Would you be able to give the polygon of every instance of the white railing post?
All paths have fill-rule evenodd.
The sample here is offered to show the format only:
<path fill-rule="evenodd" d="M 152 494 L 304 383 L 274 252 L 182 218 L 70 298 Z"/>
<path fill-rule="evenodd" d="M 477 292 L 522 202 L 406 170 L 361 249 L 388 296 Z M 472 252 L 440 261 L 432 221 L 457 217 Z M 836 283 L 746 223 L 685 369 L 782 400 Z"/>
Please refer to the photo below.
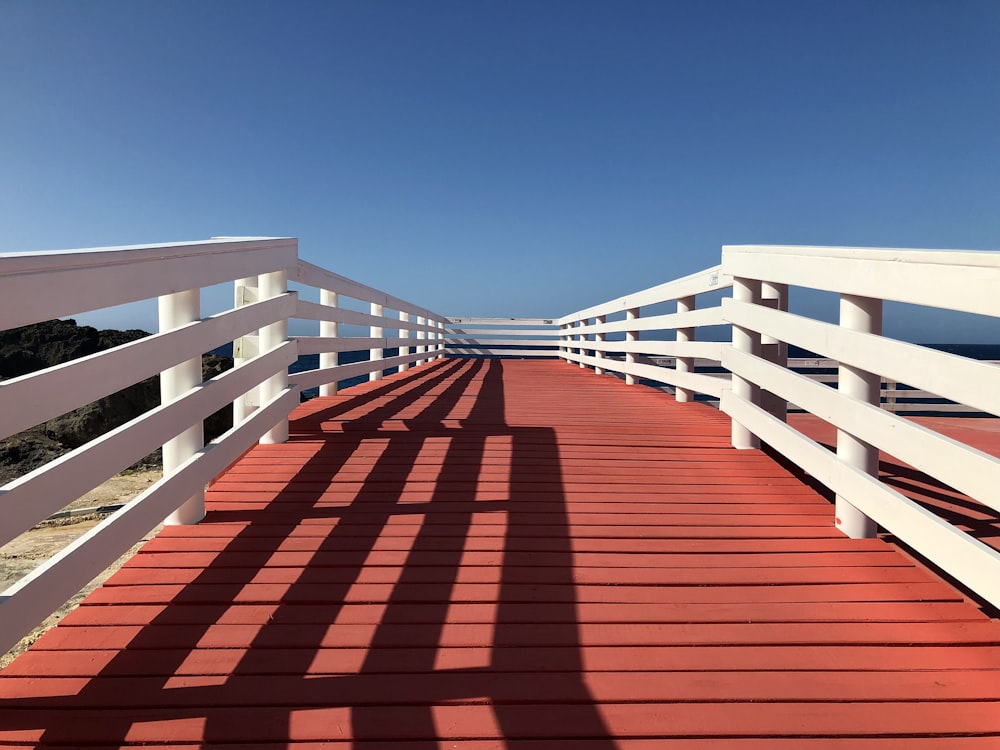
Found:
<path fill-rule="evenodd" d="M 200 319 L 200 289 L 194 289 L 158 297 L 159 329 L 164 332 L 184 326 Z M 166 404 L 175 400 L 202 382 L 202 359 L 200 354 L 162 372 L 160 378 L 161 403 Z M 204 447 L 203 421 L 199 420 L 194 425 L 162 445 L 163 475 L 168 476 Z M 187 500 L 163 521 L 168 525 L 178 525 L 195 524 L 205 517 L 204 490 L 202 489 Z"/>
<path fill-rule="evenodd" d="M 788 285 L 768 282 L 761 282 L 761 305 L 767 307 L 784 312 L 788 311 Z M 787 343 L 770 336 L 761 335 L 761 357 L 766 360 L 782 367 L 787 367 L 788 361 L 788 348 Z M 761 406 L 769 413 L 782 421 L 787 421 L 787 401 L 779 396 L 763 389 L 760 393 Z"/>
<path fill-rule="evenodd" d="M 409 323 L 409 313 L 400 311 L 399 316 L 401 323 Z M 410 353 L 410 349 L 409 346 L 399 346 L 399 355 L 404 356 Z M 399 331 L 400 338 L 409 338 L 409 330 L 401 327 Z M 398 372 L 405 372 L 409 367 L 409 363 L 403 363 L 398 366 Z"/>
<path fill-rule="evenodd" d="M 598 342 L 602 342 L 606 341 L 606 335 L 603 331 L 595 334 L 595 340 Z M 606 315 L 600 315 L 595 318 L 595 323 L 599 325 L 606 323 Z M 605 352 L 599 349 L 595 351 L 595 357 L 600 360 L 605 358 Z M 595 366 L 595 374 L 600 375 L 604 374 L 605 370 L 599 366 Z"/>
<path fill-rule="evenodd" d="M 384 327 L 381 325 L 370 325 L 370 337 L 375 338 L 382 338 L 384 334 Z M 384 305 L 376 303 L 371 303 L 370 307 L 370 311 L 373 316 L 382 316 L 384 313 Z M 373 362 L 383 358 L 383 349 L 379 347 L 370 349 L 370 360 Z M 383 373 L 381 368 L 369 373 L 369 381 L 377 381 L 383 379 Z"/>
<path fill-rule="evenodd" d="M 260 348 L 262 353 L 276 348 L 288 340 L 288 318 L 269 324 L 260 330 Z M 269 299 L 287 293 L 287 271 L 276 271 L 259 276 L 259 287 L 261 299 Z M 284 368 L 260 384 L 260 404 L 265 404 L 275 398 L 288 387 L 288 371 Z M 265 444 L 285 443 L 289 434 L 288 420 L 286 416 L 260 437 L 260 443 Z"/>
<path fill-rule="evenodd" d="M 439 321 L 437 324 L 439 331 L 437 334 L 437 351 L 438 353 L 436 359 L 444 359 L 445 355 L 444 348 L 445 326 L 444 322 Z"/>
<path fill-rule="evenodd" d="M 320 321 L 320 336 L 334 338 L 339 337 L 339 323 L 335 321 L 325 321 Z M 339 352 L 321 352 L 318 367 L 323 368 L 336 367 L 339 363 Z M 320 303 L 332 307 L 339 307 L 339 294 L 325 289 L 320 289 Z M 338 381 L 334 381 L 320 386 L 319 391 L 320 397 L 329 397 L 338 395 Z"/>
<path fill-rule="evenodd" d="M 259 354 L 259 332 L 246 334 L 233 342 L 233 351 L 234 367 L 238 367 Z M 233 402 L 233 420 L 234 426 L 240 424 L 254 412 L 259 406 L 259 388 L 255 386 Z M 237 279 L 234 284 L 234 307 L 240 307 L 257 302 L 259 298 L 258 277 L 254 276 L 249 278 Z"/>
<path fill-rule="evenodd" d="M 626 320 L 630 321 L 638 319 L 640 315 L 640 308 L 629 308 L 626 313 Z M 625 342 L 635 342 L 639 340 L 639 335 L 638 331 L 632 330 L 627 330 L 625 337 Z M 636 352 L 627 352 L 625 356 L 625 362 L 628 364 L 634 364 L 637 360 Z M 626 373 L 624 382 L 628 385 L 634 385 L 636 381 L 634 374 Z"/>
<path fill-rule="evenodd" d="M 572 337 L 565 332 L 572 328 L 572 323 L 560 324 L 560 333 L 559 337 L 560 341 L 560 351 L 566 354 L 571 353 L 568 344 Z M 563 359 L 566 363 L 570 363 L 570 360 L 568 356 L 564 356 Z"/>
<path fill-rule="evenodd" d="M 579 351 L 579 355 L 582 357 L 587 355 L 586 351 L 583 347 L 583 342 L 587 342 L 588 336 L 586 333 L 579 333 L 577 337 L 578 341 L 581 342 Z M 577 325 L 579 328 L 583 328 L 587 326 L 590 320 L 586 318 L 578 321 Z M 581 361 L 579 364 L 580 369 L 585 369 L 586 365 Z"/>
<path fill-rule="evenodd" d="M 676 312 L 680 314 L 693 311 L 696 304 L 696 296 L 687 296 L 676 299 Z M 678 356 L 675 361 L 675 367 L 678 372 L 685 373 L 694 373 L 694 357 Z M 694 328 L 689 327 L 676 328 L 676 340 L 679 345 L 693 341 L 695 337 Z M 679 402 L 691 402 L 694 397 L 694 392 L 690 389 L 677 386 L 675 390 L 675 399 Z"/>
<path fill-rule="evenodd" d="M 883 300 L 842 294 L 840 298 L 840 324 L 844 329 L 881 335 Z M 878 406 L 880 399 L 881 378 L 879 374 L 872 373 L 841 363 L 838 368 L 838 390 L 846 396 Z M 837 456 L 842 462 L 877 478 L 879 469 L 879 453 L 876 447 L 842 430 L 837 430 Z M 873 538 L 877 532 L 876 523 L 852 505 L 843 497 L 836 495 L 836 524 L 841 531 L 851 538 Z"/>
<path fill-rule="evenodd" d="M 418 340 L 418 344 L 415 348 L 417 354 L 424 354 L 426 351 L 426 346 L 422 343 L 427 337 L 427 333 L 423 330 L 417 330 L 416 337 Z M 422 316 L 418 316 L 416 319 L 417 324 L 421 326 L 426 325 L 426 318 Z M 425 358 L 421 358 L 415 361 L 416 366 L 424 364 Z"/>
<path fill-rule="evenodd" d="M 760 333 L 733 324 L 732 329 L 732 346 L 736 350 L 758 356 L 760 352 Z M 758 304 L 760 300 L 761 287 L 759 280 L 733 277 L 733 299 L 737 301 Z M 731 439 L 733 447 L 740 449 L 750 449 L 759 448 L 759 439 L 748 429 L 732 419 L 731 428 Z M 759 404 L 759 389 L 756 384 L 733 373 L 731 386 L 733 394 L 753 404 Z"/>

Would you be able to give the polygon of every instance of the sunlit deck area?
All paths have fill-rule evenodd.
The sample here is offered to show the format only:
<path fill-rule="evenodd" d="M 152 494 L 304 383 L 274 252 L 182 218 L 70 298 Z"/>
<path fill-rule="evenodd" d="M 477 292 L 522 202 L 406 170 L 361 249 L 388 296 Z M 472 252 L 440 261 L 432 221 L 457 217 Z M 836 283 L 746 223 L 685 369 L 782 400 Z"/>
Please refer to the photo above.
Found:
<path fill-rule="evenodd" d="M 764 452 L 731 448 L 729 417 L 713 408 L 557 361 L 448 359 L 306 402 L 292 414 L 287 443 L 255 446 L 209 488 L 206 519 L 198 525 L 169 527 L 0 677 L 0 744 L 58 746 L 336 747 L 387 748 L 643 748 L 988 748 L 1000 741 L 1000 624 L 935 572 L 885 539 L 849 539 L 832 525 L 832 503 Z"/>

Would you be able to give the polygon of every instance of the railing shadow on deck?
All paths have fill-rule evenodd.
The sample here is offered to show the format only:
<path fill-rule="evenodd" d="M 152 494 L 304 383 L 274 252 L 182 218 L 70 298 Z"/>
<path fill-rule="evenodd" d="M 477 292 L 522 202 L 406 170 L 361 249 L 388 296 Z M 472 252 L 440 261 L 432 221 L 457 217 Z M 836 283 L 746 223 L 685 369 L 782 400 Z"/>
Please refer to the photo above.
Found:
<path fill-rule="evenodd" d="M 295 490 L 296 479 L 258 511 L 212 511 L 208 522 L 247 522 L 247 526 L 80 693 L 52 699 L 53 709 L 96 708 L 108 694 L 101 678 L 135 672 L 130 660 L 149 666 L 149 650 L 160 649 L 155 671 L 162 676 L 126 698 L 147 719 L 204 719 L 203 742 L 287 740 L 292 736 L 292 712 L 308 708 L 350 707 L 351 737 L 355 740 L 409 739 L 407 747 L 438 747 L 433 706 L 464 701 L 489 704 L 502 735 L 511 739 L 528 734 L 546 714 L 510 708 L 558 694 L 570 707 L 576 733 L 593 738 L 590 748 L 615 747 L 584 683 L 570 533 L 557 446 L 551 428 L 506 426 L 501 361 L 444 362 L 433 369 L 400 375 L 374 389 L 310 415 L 292 427 L 291 441 L 316 438 L 319 425 L 382 396 L 396 396 L 328 434 L 324 444 L 295 475 L 309 491 Z M 316 564 L 305 567 L 222 684 L 165 688 L 173 675 L 214 625 L 220 622 L 302 519 L 329 519 L 335 521 L 312 555 Z M 321 650 L 331 648 L 330 631 L 385 529 L 403 514 L 423 516 L 358 668 L 309 673 Z M 474 665 L 441 666 L 444 630 L 455 623 L 449 618 L 475 514 L 505 515 L 507 530 L 499 532 L 502 558 L 495 598 L 480 601 L 496 613 L 472 632 L 493 632 L 480 644 L 488 658 Z M 342 506 L 323 504 L 323 493 L 365 440 L 382 439 L 385 446 L 352 502 Z M 512 445 L 508 497 L 476 498 L 489 437 L 507 438 Z M 431 438 L 448 439 L 440 473 L 426 502 L 405 501 L 404 489 L 423 445 Z M 126 743 L 136 711 L 104 713 L 98 737 L 104 743 Z M 407 429 L 381 429 L 442 384 L 445 390 L 417 415 L 404 420 Z M 477 378 L 481 385 L 460 427 L 450 415 Z M 75 741 L 70 727 L 58 726 L 45 731 L 42 742 Z M 539 529 L 536 510 L 529 507 L 545 486 L 545 529 Z M 538 585 L 538 552 L 545 555 L 544 585 Z M 36 712 L 24 712 L 25 723 L 39 720 Z M 206 603 L 203 584 L 211 584 L 211 603 Z M 545 685 L 538 685 L 538 671 L 546 673 Z M 546 651 L 519 648 L 534 643 Z M 244 710 L 257 702 L 261 710 Z"/>

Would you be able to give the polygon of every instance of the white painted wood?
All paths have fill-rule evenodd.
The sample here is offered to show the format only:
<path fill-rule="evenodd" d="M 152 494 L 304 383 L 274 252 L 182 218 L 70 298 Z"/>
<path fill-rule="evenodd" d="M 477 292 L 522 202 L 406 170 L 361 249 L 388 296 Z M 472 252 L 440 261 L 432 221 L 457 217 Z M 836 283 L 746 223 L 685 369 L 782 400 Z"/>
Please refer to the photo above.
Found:
<path fill-rule="evenodd" d="M 1000 317 L 1000 295 L 995 294 L 1000 285 L 1000 254 L 984 252 L 952 252 L 862 248 L 814 248 L 808 247 L 726 246 L 723 250 L 723 268 L 735 275 L 744 275 L 763 280 L 886 300 L 890 300 Z"/>
<path fill-rule="evenodd" d="M 267 352 L 277 349 L 288 343 L 288 321 L 286 317 L 260 329 L 260 341 L 262 351 Z M 287 272 L 283 270 L 259 276 L 260 295 L 264 299 L 278 297 L 287 293 Z M 270 402 L 288 387 L 287 368 L 280 368 L 259 385 L 261 403 Z M 288 417 L 278 422 L 261 437 L 261 443 L 274 444 L 286 442 L 288 438 Z"/>
<path fill-rule="evenodd" d="M 370 348 L 370 362 L 377 362 L 383 360 L 383 351 L 381 347 Z M 383 338 L 384 330 L 383 326 L 373 325 L 370 328 L 370 337 L 374 339 L 379 339 Z M 377 303 L 371 303 L 371 313 L 374 318 L 383 318 L 384 309 L 382 305 Z M 381 368 L 370 371 L 369 376 L 369 381 L 377 381 L 383 379 L 383 372 Z"/>
<path fill-rule="evenodd" d="M 308 350 L 305 345 L 307 340 L 303 337 L 298 337 L 300 354 L 320 353 L 319 364 L 320 370 L 338 366 L 340 349 L 327 347 L 314 351 Z M 320 324 L 320 341 L 339 342 L 339 322 L 321 319 Z M 329 307 L 339 307 L 339 293 L 325 289 L 320 289 L 320 304 Z M 319 392 L 320 397 L 329 397 L 337 395 L 339 385 L 335 382 L 320 385 Z M 303 267 L 300 262 L 299 268 Z"/>
<path fill-rule="evenodd" d="M 400 343 L 398 344 L 399 348 L 398 352 L 399 356 L 404 356 L 410 353 L 410 349 L 408 343 L 409 331 L 401 326 L 399 332 L 401 336 L 397 339 Z M 409 313 L 401 311 L 399 314 L 400 320 L 404 324 L 409 322 Z M 408 370 L 410 366 L 410 362 L 403 362 L 398 367 L 398 372 L 402 373 Z M 393 345 L 384 345 L 386 349 Z"/>
<path fill-rule="evenodd" d="M 606 334 L 599 332 L 594 334 L 595 339 L 594 350 L 595 359 L 602 360 L 605 356 L 606 349 L 602 348 L 606 340 Z M 597 315 L 594 320 L 596 325 L 601 325 L 606 323 L 606 315 Z M 594 366 L 594 373 L 601 376 L 605 372 L 603 366 Z"/>
<path fill-rule="evenodd" d="M 1000 459 L 994 457 L 911 421 L 894 415 L 863 399 L 854 398 L 777 365 L 729 348 L 725 353 L 723 363 L 729 369 L 782 395 L 823 420 L 913 466 L 918 466 L 926 473 L 989 507 L 1000 510 L 1000 500 L 995 490 L 1000 484 Z"/>
<path fill-rule="evenodd" d="M 161 446 L 165 440 L 178 434 L 216 411 L 250 386 L 260 382 L 279 369 L 284 369 L 296 359 L 297 350 L 293 341 L 201 384 L 171 403 L 159 406 L 131 421 L 15 480 L 0 488 L 0 546 Z"/>
<path fill-rule="evenodd" d="M 46 253 L 0 255 L 0 297 L 3 301 L 0 329 L 7 329 L 112 306 L 225 282 L 248 275 L 293 267 L 296 261 L 297 239 L 280 238 L 104 248 Z"/>
<path fill-rule="evenodd" d="M 756 356 L 760 355 L 761 337 L 759 331 L 737 325 L 732 325 L 732 349 Z M 741 277 L 733 277 L 733 300 L 755 307 L 760 299 L 761 290 L 760 281 Z M 731 425 L 731 442 L 736 449 L 759 449 L 759 438 L 741 422 L 733 419 Z M 751 381 L 733 374 L 731 388 L 734 396 L 755 405 L 759 403 L 759 387 Z"/>
<path fill-rule="evenodd" d="M 723 411 L 744 424 L 764 441 L 828 487 L 850 499 L 852 504 L 883 527 L 995 605 L 1000 604 L 1000 553 L 986 546 L 871 476 L 839 461 L 834 454 L 755 405 L 727 390 L 723 392 L 721 406 Z"/>
<path fill-rule="evenodd" d="M 926 412 L 957 415 L 978 413 L 978 411 L 962 404 L 943 403 L 931 404 L 917 404 L 902 402 L 898 402 L 892 406 L 891 412 L 898 413 Z"/>
<path fill-rule="evenodd" d="M 160 333 L 164 333 L 200 320 L 200 289 L 193 289 L 183 292 L 162 296 L 158 300 Z M 160 376 L 161 404 L 168 404 L 178 399 L 202 382 L 202 353 L 198 352 L 195 356 L 163 371 Z M 164 476 L 171 474 L 204 446 L 203 422 L 197 421 L 189 427 L 162 444 L 162 459 Z M 167 525 L 197 524 L 205 515 L 204 488 L 201 488 L 165 519 Z"/>
<path fill-rule="evenodd" d="M 882 335 L 882 300 L 850 295 L 840 295 L 840 327 L 844 329 L 877 335 Z M 881 379 L 877 373 L 872 373 L 841 362 L 838 371 L 838 390 L 846 397 L 855 399 L 871 404 L 879 404 Z M 878 477 L 878 448 L 846 431 L 837 429 L 837 458 L 847 465 L 873 476 Z M 877 533 L 877 525 L 841 495 L 836 496 L 836 518 L 843 533 L 852 538 L 874 538 Z"/>
<path fill-rule="evenodd" d="M 425 327 L 426 319 L 418 315 L 417 320 L 416 335 L 419 342 L 415 349 L 415 354 L 424 355 L 427 350 L 426 340 L 427 336 L 426 331 L 430 329 Z M 417 366 L 424 364 L 426 358 L 423 356 L 418 356 L 414 361 Z"/>
<path fill-rule="evenodd" d="M 561 324 L 575 322 L 582 319 L 622 312 L 630 308 L 639 308 L 656 303 L 675 300 L 681 297 L 686 297 L 731 286 L 732 278 L 725 273 L 719 265 L 678 279 L 581 310 L 562 317 L 557 322 Z"/>
<path fill-rule="evenodd" d="M 696 298 L 694 294 L 676 299 L 676 313 L 681 316 L 696 309 Z M 695 328 L 688 326 L 676 328 L 676 343 L 681 347 L 694 342 L 695 336 Z M 689 356 L 679 356 L 676 363 L 676 369 L 681 372 L 694 372 L 693 358 Z M 677 402 L 690 402 L 695 398 L 691 390 L 683 388 L 677 388 L 674 395 Z"/>
<path fill-rule="evenodd" d="M 678 328 L 693 328 L 707 326 L 725 325 L 727 321 L 723 320 L 721 308 L 717 306 L 698 309 L 689 312 L 675 313 L 644 317 L 635 321 L 622 320 L 601 324 L 594 324 L 583 327 L 583 332 L 590 334 L 599 333 L 618 333 L 633 330 L 639 331 L 648 330 L 668 330 Z"/>
<path fill-rule="evenodd" d="M 616 341 L 596 341 L 588 342 L 587 348 L 596 352 L 617 353 L 631 352 L 645 354 L 692 358 L 692 365 L 695 357 L 704 360 L 714 360 L 714 362 L 700 362 L 701 366 L 716 364 L 720 361 L 723 347 L 729 345 L 722 342 L 704 341 L 677 342 L 675 341 L 641 340 L 636 342 Z"/>
<path fill-rule="evenodd" d="M 768 282 L 761 282 L 761 305 L 777 310 L 788 311 L 788 285 Z M 761 335 L 761 356 L 765 359 L 783 366 L 787 363 L 788 353 L 787 344 L 773 337 Z M 760 391 L 760 406 L 781 420 L 787 420 L 788 404 L 778 396 L 764 389 Z"/>
<path fill-rule="evenodd" d="M 303 284 L 330 291 L 361 301 L 380 305 L 389 309 L 421 316 L 430 321 L 447 322 L 446 318 L 414 304 L 387 294 L 383 291 L 340 275 L 305 261 L 299 260 L 296 267 L 295 280 Z"/>
<path fill-rule="evenodd" d="M 260 350 L 259 337 L 259 327 L 272 323 L 274 319 L 262 322 L 253 329 L 246 331 L 232 340 L 234 367 L 238 367 L 259 354 Z M 259 302 L 258 276 L 253 276 L 234 280 L 234 308 L 239 309 Z M 236 398 L 233 403 L 233 416 L 234 424 L 242 423 L 259 405 L 259 394 L 255 386 L 251 391 Z"/>
<path fill-rule="evenodd" d="M 554 326 L 559 325 L 559 321 L 554 319 L 536 318 L 496 318 L 474 317 L 450 317 L 445 320 L 452 325 L 475 326 L 493 326 L 500 325 L 523 326 Z"/>
<path fill-rule="evenodd" d="M 395 318 L 383 316 L 377 316 L 341 307 L 331 307 L 316 303 L 303 300 L 299 300 L 294 318 L 308 320 L 327 321 L 368 327 L 379 326 L 395 329 L 403 327 L 407 329 L 428 332 L 435 332 L 439 330 L 434 326 L 419 322 L 424 318 L 418 317 L 418 323 L 403 323 Z"/>
<path fill-rule="evenodd" d="M 694 372 L 707 367 L 721 367 L 723 349 L 730 349 L 730 345 L 712 341 L 693 341 L 685 346 L 708 344 L 715 344 L 717 355 L 713 357 L 696 357 L 692 360 L 694 364 Z M 655 355 L 643 356 L 658 367 L 676 368 L 678 357 Z M 645 344 L 675 345 L 674 341 L 648 341 L 642 343 L 642 348 L 646 348 Z M 728 372 L 723 374 L 728 376 Z"/>
<path fill-rule="evenodd" d="M 156 374 L 190 356 L 211 350 L 247 331 L 253 330 L 294 310 L 294 294 L 278 299 L 219 314 L 163 334 L 156 334 L 124 345 L 26 375 L 0 382 L 0 412 L 3 416 L 0 434 L 1 439 L 73 410 Z"/>
<path fill-rule="evenodd" d="M 1000 369 L 991 364 L 879 336 L 842 329 L 835 325 L 732 300 L 725 300 L 723 307 L 724 316 L 732 323 L 774 336 L 791 344 L 802 347 L 861 369 L 938 394 L 943 398 L 973 407 L 980 411 L 1000 416 Z"/>
<path fill-rule="evenodd" d="M 723 245 L 723 256 L 733 259 L 737 256 L 761 257 L 767 255 L 779 255 L 805 257 L 827 257 L 837 260 L 864 260 L 898 264 L 938 266 L 943 265 L 977 268 L 1000 268 L 1000 252 L 994 250 L 978 251 L 955 249 L 928 249 L 840 246 L 772 245 L 749 245 Z"/>
<path fill-rule="evenodd" d="M 73 542 L 31 573 L 0 594 L 0 651 L 6 651 L 47 616 L 69 599 L 125 552 L 183 502 L 242 455 L 266 429 L 289 413 L 298 404 L 298 390 L 288 389 L 243 422 L 190 458 L 173 473 L 165 477 L 124 507 Z"/>
<path fill-rule="evenodd" d="M 638 378 L 689 388 L 694 391 L 719 398 L 724 387 L 728 387 L 729 382 L 724 374 L 720 377 L 699 373 L 680 373 L 674 369 L 641 363 L 631 364 L 624 362 L 581 355 L 570 352 L 565 355 L 573 363 L 582 362 L 594 368 L 600 361 L 607 371 L 633 375 Z"/>
<path fill-rule="evenodd" d="M 334 368 L 310 370 L 289 375 L 290 381 L 302 391 L 317 387 L 325 382 L 341 381 L 364 374 L 370 374 L 373 369 L 396 367 L 404 362 L 417 362 L 417 358 L 425 355 L 415 353 L 409 355 L 384 358 L 377 362 L 363 361 L 355 363 L 340 365 Z"/>
<path fill-rule="evenodd" d="M 639 331 L 635 328 L 629 327 L 625 333 L 625 337 L 626 343 L 634 345 L 639 339 Z M 640 308 L 634 307 L 626 310 L 626 321 L 631 322 L 636 321 L 640 316 Z M 636 362 L 636 355 L 634 351 L 626 351 L 626 364 L 634 365 Z M 635 376 L 626 370 L 625 379 L 626 386 L 635 384 Z M 585 320 L 580 322 L 585 325 Z"/>

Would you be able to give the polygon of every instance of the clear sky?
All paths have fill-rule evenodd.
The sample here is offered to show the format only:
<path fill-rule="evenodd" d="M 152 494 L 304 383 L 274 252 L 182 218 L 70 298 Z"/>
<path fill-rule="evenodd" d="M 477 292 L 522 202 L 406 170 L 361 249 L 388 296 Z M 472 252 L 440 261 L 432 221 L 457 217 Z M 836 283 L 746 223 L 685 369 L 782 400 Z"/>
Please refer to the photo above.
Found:
<path fill-rule="evenodd" d="M 0 0 L 0 252 L 202 239 L 215 235 L 296 236 L 304 258 L 450 315 L 557 315 L 712 265 L 723 244 L 772 243 L 1000 249 L 1000 0 L 464 1 Z"/>

